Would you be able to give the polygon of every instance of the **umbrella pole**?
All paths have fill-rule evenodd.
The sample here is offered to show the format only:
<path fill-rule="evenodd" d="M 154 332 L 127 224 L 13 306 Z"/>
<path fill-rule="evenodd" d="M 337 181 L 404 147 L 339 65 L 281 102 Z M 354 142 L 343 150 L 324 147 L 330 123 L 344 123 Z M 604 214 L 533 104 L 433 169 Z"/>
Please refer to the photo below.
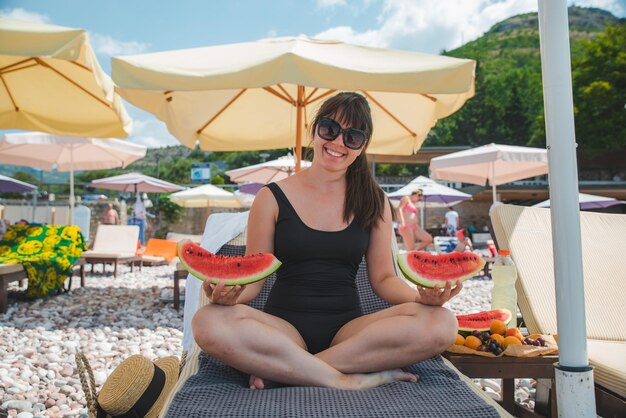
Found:
<path fill-rule="evenodd" d="M 303 112 L 304 106 L 303 102 L 304 98 L 304 87 L 298 84 L 297 91 L 296 114 L 296 131 L 295 164 L 295 168 L 296 172 L 299 172 L 301 168 L 302 150 L 302 136 Z"/>
<path fill-rule="evenodd" d="M 70 151 L 70 195 L 69 199 L 70 209 L 70 225 L 74 225 L 74 206 L 75 202 L 74 189 L 74 169 L 73 150 L 73 146 L 71 146 Z"/>
<path fill-rule="evenodd" d="M 495 164 L 493 161 L 491 164 L 491 177 L 490 181 L 492 188 L 492 203 L 495 203 L 497 199 L 496 192 L 496 188 L 494 180 L 495 176 Z"/>
<path fill-rule="evenodd" d="M 541 60 L 548 155 L 549 180 L 555 284 L 557 327 L 559 338 L 559 361 L 555 366 L 555 375 L 559 416 L 596 417 L 593 371 L 588 361 L 580 217 L 578 197 L 578 184 L 569 37 L 567 4 L 565 0 L 540 0 L 538 10 Z"/>

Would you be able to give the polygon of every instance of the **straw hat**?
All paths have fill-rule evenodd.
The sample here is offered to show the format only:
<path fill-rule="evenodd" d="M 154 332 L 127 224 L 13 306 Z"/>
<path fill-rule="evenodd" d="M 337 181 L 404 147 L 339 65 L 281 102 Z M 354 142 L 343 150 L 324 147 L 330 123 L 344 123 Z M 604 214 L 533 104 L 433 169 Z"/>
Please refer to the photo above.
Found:
<path fill-rule="evenodd" d="M 115 368 L 104 384 L 98 396 L 98 416 L 106 414 L 113 417 L 121 415 L 137 417 L 156 418 L 159 414 L 168 395 L 177 381 L 180 367 L 179 359 L 175 356 L 171 356 L 156 360 L 154 363 L 142 355 L 132 355 Z"/>

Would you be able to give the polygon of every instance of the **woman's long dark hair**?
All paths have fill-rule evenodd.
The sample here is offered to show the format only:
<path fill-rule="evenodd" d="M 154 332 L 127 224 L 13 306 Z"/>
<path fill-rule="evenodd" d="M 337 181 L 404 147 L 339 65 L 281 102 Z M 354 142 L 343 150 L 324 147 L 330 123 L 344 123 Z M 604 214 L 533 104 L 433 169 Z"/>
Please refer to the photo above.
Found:
<path fill-rule="evenodd" d="M 386 201 L 384 193 L 376 181 L 367 162 L 365 151 L 372 137 L 373 127 L 371 112 L 368 102 L 362 95 L 352 92 L 341 92 L 326 100 L 319 109 L 311 125 L 311 138 L 317 127 L 320 117 L 331 117 L 338 121 L 342 121 L 354 128 L 363 130 L 367 133 L 368 139 L 363 151 L 352 164 L 348 167 L 346 175 L 346 196 L 344 204 L 344 220 L 347 224 L 353 216 L 362 227 L 369 228 L 373 226 L 379 218 L 383 219 L 384 207 Z"/>

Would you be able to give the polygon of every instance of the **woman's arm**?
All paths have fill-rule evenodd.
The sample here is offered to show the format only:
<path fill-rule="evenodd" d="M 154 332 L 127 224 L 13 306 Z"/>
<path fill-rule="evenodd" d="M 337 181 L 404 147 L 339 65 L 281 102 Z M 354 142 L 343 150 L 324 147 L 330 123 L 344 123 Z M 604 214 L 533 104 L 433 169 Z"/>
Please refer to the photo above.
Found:
<path fill-rule="evenodd" d="M 366 254 L 366 258 L 370 283 L 375 293 L 382 299 L 393 305 L 411 302 L 440 306 L 460 292 L 462 286 L 460 282 L 456 282 L 456 286 L 453 290 L 449 282 L 444 289 L 426 289 L 418 286 L 416 291 L 396 276 L 394 266 L 397 260 L 393 260 L 391 245 L 392 233 L 390 207 L 386 205 L 383 219 L 379 220 L 371 230 L 369 247 Z"/>
<path fill-rule="evenodd" d="M 246 254 L 269 253 L 273 253 L 274 249 L 274 230 L 278 212 L 278 207 L 275 199 L 270 190 L 266 188 L 262 188 L 257 194 L 251 208 L 248 220 L 247 233 Z M 204 281 L 203 288 L 212 303 L 230 305 L 241 303 L 246 303 L 254 299 L 263 287 L 265 279 L 248 285 L 227 287 L 221 282 L 216 285 L 210 284 L 210 281 Z"/>
<path fill-rule="evenodd" d="M 407 204 L 409 199 L 407 196 L 405 196 L 401 198 L 400 203 L 398 207 L 398 217 L 399 227 L 403 227 L 406 225 L 406 221 L 404 215 L 404 208 Z"/>

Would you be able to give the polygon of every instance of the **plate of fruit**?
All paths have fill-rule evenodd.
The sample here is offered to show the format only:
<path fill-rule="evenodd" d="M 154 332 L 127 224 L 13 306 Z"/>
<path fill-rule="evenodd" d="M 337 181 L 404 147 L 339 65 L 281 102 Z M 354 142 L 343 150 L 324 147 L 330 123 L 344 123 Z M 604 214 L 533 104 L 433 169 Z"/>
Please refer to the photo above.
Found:
<path fill-rule="evenodd" d="M 518 327 L 508 327 L 511 320 L 511 313 L 505 310 L 497 310 L 465 315 L 458 315 L 459 329 L 455 342 L 447 351 L 466 354 L 473 354 L 488 357 L 496 357 L 504 355 L 519 357 L 531 357 L 555 353 L 558 349 L 556 339 L 550 335 L 535 334 L 524 336 Z"/>

